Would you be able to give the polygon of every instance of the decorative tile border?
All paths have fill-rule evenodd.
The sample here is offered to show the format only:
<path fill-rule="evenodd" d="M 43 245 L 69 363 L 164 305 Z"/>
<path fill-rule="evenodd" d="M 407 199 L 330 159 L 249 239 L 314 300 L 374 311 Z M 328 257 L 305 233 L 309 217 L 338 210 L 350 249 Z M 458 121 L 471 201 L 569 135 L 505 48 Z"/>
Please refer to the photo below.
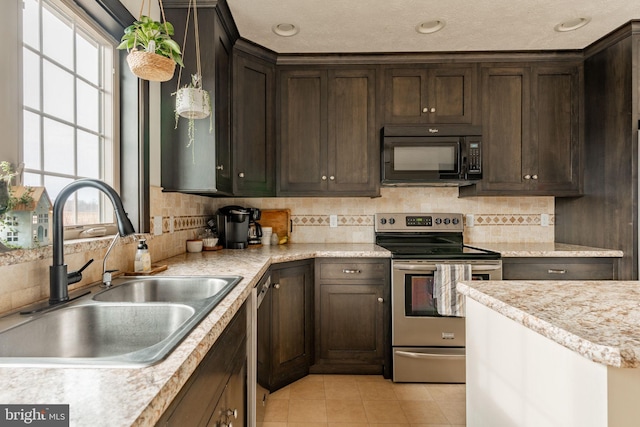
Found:
<path fill-rule="evenodd" d="M 183 231 L 199 229 L 206 227 L 206 224 L 211 215 L 202 215 L 200 216 L 173 216 L 173 231 Z M 171 217 L 162 217 L 162 233 L 169 233 L 171 229 Z M 153 236 L 154 232 L 154 222 L 152 219 L 151 224 L 151 229 L 150 231 Z"/>
<path fill-rule="evenodd" d="M 478 227 L 485 226 L 531 226 L 540 225 L 541 221 L 540 214 L 474 214 L 474 226 Z M 295 226 L 329 226 L 329 215 L 319 215 L 307 214 L 305 215 L 292 215 L 292 221 Z M 338 226 L 362 226 L 369 227 L 374 225 L 374 215 L 338 215 Z M 549 213 L 549 225 L 554 225 L 555 221 L 555 215 Z"/>
<path fill-rule="evenodd" d="M 541 224 L 541 214 L 474 214 L 474 226 L 533 226 Z M 554 225 L 555 221 L 555 215 L 551 214 L 549 216 L 549 225 Z"/>
<path fill-rule="evenodd" d="M 541 226 L 540 214 L 474 214 L 474 227 L 491 226 Z M 206 223 L 211 216 L 202 215 L 198 216 L 173 216 L 173 231 L 184 231 L 200 229 L 206 227 Z M 322 226 L 328 227 L 330 223 L 329 215 L 323 215 L 305 214 L 303 215 L 292 215 L 291 218 L 294 226 L 304 227 L 315 226 L 313 227 Z M 371 227 L 374 225 L 374 215 L 338 215 L 338 226 Z M 171 217 L 163 217 L 162 224 L 163 226 L 162 233 L 170 233 Z M 549 225 L 554 225 L 555 221 L 555 215 L 549 213 Z M 154 234 L 153 225 L 153 221 L 151 221 L 151 234 Z"/>
<path fill-rule="evenodd" d="M 329 215 L 316 215 L 309 214 L 305 215 L 292 215 L 293 226 L 329 226 L 330 222 L 330 218 Z M 363 226 L 370 227 L 374 225 L 374 219 L 373 215 L 338 215 L 338 226 Z"/>

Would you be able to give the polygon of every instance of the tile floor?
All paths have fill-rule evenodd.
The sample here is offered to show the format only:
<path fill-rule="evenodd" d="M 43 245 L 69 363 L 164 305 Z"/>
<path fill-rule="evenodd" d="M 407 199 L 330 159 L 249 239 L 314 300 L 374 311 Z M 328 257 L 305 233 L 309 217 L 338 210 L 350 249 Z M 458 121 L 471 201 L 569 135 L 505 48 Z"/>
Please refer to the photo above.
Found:
<path fill-rule="evenodd" d="M 394 383 L 379 376 L 339 375 L 310 375 L 271 394 L 264 409 L 264 422 L 258 422 L 257 427 L 364 427 L 368 426 L 387 427 L 426 427 L 465 426 L 466 421 L 465 406 L 465 385 L 449 384 L 406 384 Z M 262 409 L 258 409 L 259 420 Z"/>

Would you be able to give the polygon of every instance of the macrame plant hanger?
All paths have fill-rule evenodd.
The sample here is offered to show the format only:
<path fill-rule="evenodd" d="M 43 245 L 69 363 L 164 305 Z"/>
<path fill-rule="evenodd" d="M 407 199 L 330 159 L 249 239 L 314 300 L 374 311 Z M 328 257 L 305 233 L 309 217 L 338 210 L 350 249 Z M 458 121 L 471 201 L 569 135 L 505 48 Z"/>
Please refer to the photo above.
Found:
<path fill-rule="evenodd" d="M 202 119 L 210 116 L 210 133 L 213 129 L 213 122 L 211 112 L 211 102 L 209 93 L 202 88 L 202 79 L 201 56 L 199 38 L 199 29 L 197 5 L 197 0 L 190 0 L 187 13 L 185 29 L 182 50 L 183 60 L 186 50 L 187 36 L 192 8 L 193 8 L 194 22 L 195 51 L 196 55 L 196 74 L 191 76 L 191 82 L 182 88 L 180 86 L 181 82 L 182 68 L 179 70 L 177 82 L 175 118 L 176 120 L 175 126 L 177 129 L 179 117 L 183 117 L 188 119 L 188 142 L 187 146 L 192 148 L 193 163 L 195 164 L 194 143 L 195 145 L 195 128 L 194 119 Z"/>
<path fill-rule="evenodd" d="M 127 57 L 127 61 L 132 72 L 138 77 L 145 80 L 162 82 L 170 80 L 174 74 L 176 62 L 174 60 L 155 53 L 155 43 L 154 46 L 147 51 L 142 51 L 135 49 L 130 51 Z M 168 27 L 163 5 L 162 0 L 158 0 L 164 27 L 167 34 L 169 33 Z M 142 18 L 146 0 L 142 0 L 138 19 Z M 147 4 L 147 16 L 150 16 L 151 10 L 151 0 Z M 137 46 L 137 34 L 135 41 L 133 46 Z"/>

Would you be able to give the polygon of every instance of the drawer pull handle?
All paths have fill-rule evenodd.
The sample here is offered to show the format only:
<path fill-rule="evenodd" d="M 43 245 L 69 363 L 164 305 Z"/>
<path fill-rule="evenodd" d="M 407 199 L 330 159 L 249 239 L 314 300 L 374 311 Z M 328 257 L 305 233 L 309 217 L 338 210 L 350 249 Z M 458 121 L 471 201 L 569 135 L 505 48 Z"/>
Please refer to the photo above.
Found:
<path fill-rule="evenodd" d="M 548 274 L 565 274 L 568 272 L 564 269 L 548 269 Z"/>
<path fill-rule="evenodd" d="M 343 269 L 343 273 L 348 274 L 357 274 L 361 273 L 361 270 L 355 269 Z"/>

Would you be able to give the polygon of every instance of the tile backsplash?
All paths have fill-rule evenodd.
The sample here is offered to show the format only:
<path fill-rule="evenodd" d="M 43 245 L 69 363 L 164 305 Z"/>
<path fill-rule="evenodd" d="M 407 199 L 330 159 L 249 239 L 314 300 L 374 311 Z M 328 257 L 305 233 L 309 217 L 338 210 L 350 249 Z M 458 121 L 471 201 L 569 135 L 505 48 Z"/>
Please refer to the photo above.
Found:
<path fill-rule="evenodd" d="M 370 243 L 374 242 L 373 221 L 376 212 L 453 212 L 473 215 L 473 226 L 467 221 L 464 233 L 466 243 L 554 242 L 554 197 L 486 197 L 458 198 L 458 190 L 454 187 L 420 188 L 383 188 L 379 198 L 217 198 L 177 193 L 163 193 L 160 187 L 152 187 L 150 204 L 152 225 L 150 234 L 146 236 L 153 263 L 184 252 L 186 240 L 194 237 L 221 205 L 236 205 L 266 209 L 290 209 L 293 229 L 290 241 L 294 243 Z M 51 247 L 0 253 L 0 314 L 48 298 L 49 290 L 49 268 L 52 256 Z M 111 237 L 70 242 L 65 245 L 65 262 L 73 271 L 92 258 L 96 261 L 83 273 L 83 281 L 69 288 L 72 290 L 101 280 L 102 261 Z M 135 237 L 121 238 L 109 256 L 107 268 L 132 271 L 136 244 Z M 158 216 L 161 220 L 163 234 L 155 235 L 154 221 Z M 338 227 L 330 227 L 329 215 L 337 215 Z M 542 225 L 542 215 L 548 216 L 548 225 Z"/>

